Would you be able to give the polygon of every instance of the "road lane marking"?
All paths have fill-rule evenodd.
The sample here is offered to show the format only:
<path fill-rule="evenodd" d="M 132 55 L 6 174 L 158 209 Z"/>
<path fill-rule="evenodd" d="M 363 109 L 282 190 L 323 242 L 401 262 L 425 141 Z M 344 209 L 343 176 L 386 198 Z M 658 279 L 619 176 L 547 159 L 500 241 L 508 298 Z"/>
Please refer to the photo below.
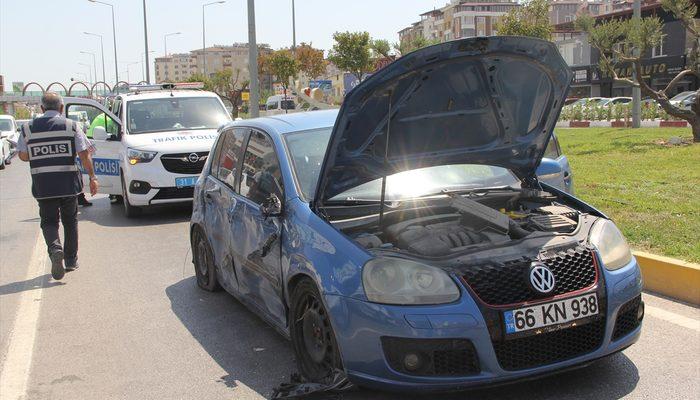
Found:
<path fill-rule="evenodd" d="M 694 319 L 659 308 L 647 305 L 645 305 L 645 313 L 652 316 L 666 321 L 695 331 L 700 333 L 700 320 Z"/>
<path fill-rule="evenodd" d="M 38 320 L 42 301 L 43 288 L 49 278 L 44 278 L 41 283 L 41 288 L 33 289 L 28 286 L 21 293 L 13 328 L 9 334 L 8 349 L 0 374 L 0 384 L 3 400 L 15 400 L 24 398 L 26 394 L 34 347 Z M 46 274 L 47 256 L 45 245 L 42 235 L 38 234 L 27 271 L 26 281 L 30 281 L 35 278 Z"/>

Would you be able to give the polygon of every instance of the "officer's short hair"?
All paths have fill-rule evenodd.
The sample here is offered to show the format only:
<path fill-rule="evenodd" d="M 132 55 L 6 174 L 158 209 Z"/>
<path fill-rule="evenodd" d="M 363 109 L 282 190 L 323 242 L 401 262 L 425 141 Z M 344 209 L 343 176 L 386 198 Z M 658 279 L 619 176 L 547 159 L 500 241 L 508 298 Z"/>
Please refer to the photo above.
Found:
<path fill-rule="evenodd" d="M 42 95 L 41 102 L 44 110 L 51 110 L 60 111 L 60 108 L 63 103 L 63 99 L 58 93 L 54 92 L 46 92 Z"/>

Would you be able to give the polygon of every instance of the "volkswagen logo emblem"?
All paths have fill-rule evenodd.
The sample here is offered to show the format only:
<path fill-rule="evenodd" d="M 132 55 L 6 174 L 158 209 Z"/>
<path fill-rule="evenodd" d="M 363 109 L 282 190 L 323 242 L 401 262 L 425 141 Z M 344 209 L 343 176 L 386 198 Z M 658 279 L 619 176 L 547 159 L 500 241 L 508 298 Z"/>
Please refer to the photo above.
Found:
<path fill-rule="evenodd" d="M 190 153 L 187 158 L 189 162 L 194 163 L 198 162 L 200 158 L 196 153 Z"/>
<path fill-rule="evenodd" d="M 530 283 L 533 288 L 540 293 L 545 294 L 552 292 L 555 286 L 555 278 L 552 272 L 545 264 L 538 262 L 533 262 L 531 265 L 529 277 Z"/>

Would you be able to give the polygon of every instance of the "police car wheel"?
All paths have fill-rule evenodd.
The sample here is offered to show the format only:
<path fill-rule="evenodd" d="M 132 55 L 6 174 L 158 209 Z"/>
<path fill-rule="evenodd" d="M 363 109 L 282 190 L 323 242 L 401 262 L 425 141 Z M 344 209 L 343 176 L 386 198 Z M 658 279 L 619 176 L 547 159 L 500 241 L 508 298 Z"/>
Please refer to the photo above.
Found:
<path fill-rule="evenodd" d="M 128 195 L 123 176 L 121 180 L 122 182 L 123 203 L 126 217 L 129 218 L 133 218 L 139 216 L 143 210 L 141 208 L 131 205 L 128 199 Z"/>
<path fill-rule="evenodd" d="M 216 291 L 221 289 L 217 279 L 216 270 L 213 260 L 213 253 L 209 244 L 205 236 L 200 229 L 195 229 L 193 232 L 192 242 L 193 254 L 193 262 L 198 286 L 207 291 Z"/>

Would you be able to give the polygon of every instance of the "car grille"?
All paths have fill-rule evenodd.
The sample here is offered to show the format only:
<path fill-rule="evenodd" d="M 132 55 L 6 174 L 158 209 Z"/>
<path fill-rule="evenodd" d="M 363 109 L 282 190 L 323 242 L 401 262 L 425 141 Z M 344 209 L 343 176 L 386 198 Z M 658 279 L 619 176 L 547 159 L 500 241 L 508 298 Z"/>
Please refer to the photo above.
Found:
<path fill-rule="evenodd" d="M 189 156 L 194 153 L 184 153 L 163 154 L 160 159 L 163 165 L 166 170 L 172 173 L 197 175 L 201 173 L 208 156 L 208 152 L 196 152 L 199 159 L 194 163 L 189 160 Z"/>
<path fill-rule="evenodd" d="M 188 199 L 193 197 L 194 191 L 194 187 L 185 187 L 181 188 L 171 187 L 167 187 L 165 188 L 159 188 L 158 193 L 151 199 L 154 200 L 183 199 Z"/>
<path fill-rule="evenodd" d="M 613 333 L 612 340 L 617 340 L 631 332 L 638 327 L 641 321 L 637 316 L 638 311 L 641 301 L 641 295 L 640 295 L 624 304 L 620 309 L 617 316 Z"/>
<path fill-rule="evenodd" d="M 501 264 L 487 264 L 470 266 L 463 276 L 464 280 L 479 298 L 483 302 L 489 305 L 502 305 L 518 303 L 534 300 L 543 297 L 530 288 L 528 282 L 528 275 L 530 267 L 530 260 L 523 259 L 508 261 Z M 556 251 L 555 254 L 541 260 L 553 272 L 556 282 L 556 287 L 548 296 L 564 294 L 589 287 L 596 283 L 597 274 L 592 251 L 582 246 Z"/>
<path fill-rule="evenodd" d="M 385 356 L 392 369 L 405 374 L 425 376 L 465 376 L 478 374 L 480 370 L 477 354 L 471 341 L 462 339 L 417 339 L 382 337 L 381 341 Z M 405 356 L 410 353 L 417 354 L 421 361 L 421 367 L 411 372 L 405 368 L 403 361 Z"/>
<path fill-rule="evenodd" d="M 605 318 L 599 318 L 589 323 L 542 334 L 495 342 L 493 344 L 499 364 L 505 370 L 513 371 L 541 366 L 574 358 L 594 351 L 602 345 L 605 329 Z"/>

